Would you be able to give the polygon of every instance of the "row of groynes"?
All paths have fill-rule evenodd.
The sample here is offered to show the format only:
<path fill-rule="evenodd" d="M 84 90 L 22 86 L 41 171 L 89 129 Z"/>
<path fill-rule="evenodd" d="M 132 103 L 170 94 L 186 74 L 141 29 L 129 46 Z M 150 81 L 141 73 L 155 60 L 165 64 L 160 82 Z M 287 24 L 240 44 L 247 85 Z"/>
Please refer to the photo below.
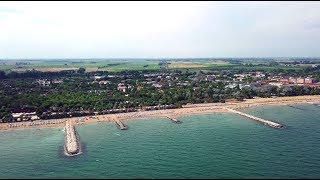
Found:
<path fill-rule="evenodd" d="M 71 120 L 67 120 L 69 121 L 66 121 L 65 133 L 66 131 L 65 144 L 65 150 L 67 155 L 71 156 L 76 155 L 80 153 L 80 142 L 77 133 L 73 124 Z M 285 126 L 274 122 L 250 115 L 230 108 L 224 108 L 229 111 L 243 116 L 254 120 L 264 124 L 265 125 L 275 128 L 285 128 Z M 128 128 L 124 123 L 114 116 L 112 119 L 120 130 L 127 130 Z M 167 116 L 166 117 L 175 123 L 183 123 L 180 120 Z"/>
<path fill-rule="evenodd" d="M 79 154 L 80 152 L 80 148 L 79 137 L 78 139 L 77 134 L 74 126 L 71 120 L 67 120 L 69 121 L 66 121 L 65 132 L 66 133 L 65 140 L 65 150 L 66 154 L 70 156 Z"/>
<path fill-rule="evenodd" d="M 275 128 L 281 128 L 279 129 L 285 128 L 285 126 L 278 123 L 277 123 L 267 120 L 257 117 L 241 112 L 233 109 L 228 108 L 224 108 L 229 111 L 243 116 L 259 122 L 264 124 L 265 125 Z"/>
<path fill-rule="evenodd" d="M 69 121 L 66 121 L 65 132 L 65 151 L 66 155 L 70 156 L 74 156 L 75 155 L 80 154 L 80 141 L 75 128 L 71 120 L 67 120 Z M 127 130 L 128 128 L 122 121 L 115 117 L 112 117 L 113 121 L 116 123 L 117 127 L 121 130 Z M 168 116 L 165 116 L 173 122 L 176 123 L 182 123 L 182 121 L 176 119 Z"/>

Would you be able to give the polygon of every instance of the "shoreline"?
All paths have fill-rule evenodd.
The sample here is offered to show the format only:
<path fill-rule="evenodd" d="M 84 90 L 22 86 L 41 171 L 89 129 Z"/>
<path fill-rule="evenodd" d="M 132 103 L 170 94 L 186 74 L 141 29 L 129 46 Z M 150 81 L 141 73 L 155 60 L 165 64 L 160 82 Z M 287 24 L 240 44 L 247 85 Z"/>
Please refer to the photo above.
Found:
<path fill-rule="evenodd" d="M 185 105 L 181 108 L 177 109 L 165 109 L 159 110 L 143 111 L 123 113 L 112 114 L 98 115 L 93 118 L 95 116 L 89 116 L 66 118 L 58 119 L 42 120 L 38 120 L 31 122 L 23 121 L 25 122 L 0 123 L 0 131 L 23 130 L 23 129 L 38 128 L 36 129 L 44 128 L 59 127 L 63 128 L 67 120 L 73 121 L 75 126 L 79 126 L 84 124 L 88 124 L 100 122 L 109 122 L 114 123 L 118 120 L 128 121 L 129 120 L 144 119 L 165 118 L 168 116 L 175 118 L 188 115 L 206 114 L 229 113 L 225 108 L 226 107 L 235 109 L 239 110 L 264 106 L 281 106 L 297 104 L 309 104 L 320 103 L 320 95 L 310 95 L 308 96 L 296 96 L 286 97 L 268 98 L 248 99 L 242 102 L 211 103 L 193 104 Z M 14 126 L 16 127 L 9 127 Z"/>

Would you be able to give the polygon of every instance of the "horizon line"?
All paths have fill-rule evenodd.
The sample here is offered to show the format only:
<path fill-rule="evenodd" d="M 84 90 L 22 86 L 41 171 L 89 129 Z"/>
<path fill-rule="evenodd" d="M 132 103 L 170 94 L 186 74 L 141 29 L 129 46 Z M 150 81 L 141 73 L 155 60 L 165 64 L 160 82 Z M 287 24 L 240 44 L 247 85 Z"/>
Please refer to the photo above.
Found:
<path fill-rule="evenodd" d="M 264 56 L 248 57 L 233 57 L 229 56 L 231 57 L 157 57 L 159 58 L 153 57 L 151 58 L 147 57 L 127 58 L 129 57 L 117 57 L 109 58 L 111 57 L 106 58 L 100 57 L 102 58 L 96 58 L 94 57 L 90 58 L 76 57 L 72 58 L 68 57 L 64 58 L 0 58 L 0 60 L 71 60 L 75 59 L 82 60 L 88 60 L 92 59 L 99 60 L 108 60 L 117 59 L 115 60 L 133 59 L 137 60 L 142 59 L 155 59 L 153 60 L 162 59 L 257 59 L 276 58 L 288 58 L 292 59 L 297 58 L 320 58 L 320 56 L 314 56 L 316 57 L 308 56 L 272 56 L 268 57 Z"/>

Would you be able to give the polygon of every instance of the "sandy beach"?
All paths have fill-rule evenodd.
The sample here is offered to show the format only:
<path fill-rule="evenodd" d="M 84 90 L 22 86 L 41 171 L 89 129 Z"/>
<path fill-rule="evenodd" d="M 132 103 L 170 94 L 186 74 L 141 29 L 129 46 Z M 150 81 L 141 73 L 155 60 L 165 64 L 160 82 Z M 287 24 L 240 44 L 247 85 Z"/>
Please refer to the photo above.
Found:
<path fill-rule="evenodd" d="M 195 104 L 186 105 L 179 109 L 167 109 L 163 110 L 143 111 L 125 113 L 111 114 L 92 116 L 76 117 L 59 119 L 43 120 L 38 120 L 31 122 L 0 123 L 0 130 L 13 130 L 29 128 L 59 127 L 64 127 L 67 120 L 72 120 L 76 126 L 86 124 L 101 122 L 114 122 L 118 120 L 150 119 L 157 118 L 165 118 L 168 116 L 174 118 L 176 118 L 180 116 L 198 114 L 226 113 L 231 113 L 224 108 L 226 107 L 236 109 L 241 109 L 260 106 L 271 105 L 289 105 L 305 103 L 315 103 L 320 104 L 320 95 L 313 95 L 311 96 L 296 96 L 288 97 L 266 98 L 249 99 L 242 102 L 213 103 Z"/>

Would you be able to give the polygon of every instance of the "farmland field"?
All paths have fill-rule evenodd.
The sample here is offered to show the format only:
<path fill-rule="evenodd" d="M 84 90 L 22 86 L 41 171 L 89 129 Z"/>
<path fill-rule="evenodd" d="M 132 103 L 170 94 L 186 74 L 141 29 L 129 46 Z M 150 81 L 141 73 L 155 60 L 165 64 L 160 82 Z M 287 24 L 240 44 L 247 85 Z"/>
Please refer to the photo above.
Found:
<path fill-rule="evenodd" d="M 52 71 L 73 70 L 77 69 L 81 67 L 86 68 L 86 71 L 112 71 L 135 70 L 150 70 L 161 69 L 157 61 L 135 60 L 29 60 L 17 61 L 11 60 L 9 61 L 0 61 L 1 65 L 0 66 L 0 70 L 9 71 L 15 71 L 20 72 L 28 70 L 47 71 L 54 72 Z"/>
<path fill-rule="evenodd" d="M 170 62 L 170 64 L 168 66 L 169 69 L 192 68 L 203 68 L 219 66 L 226 66 L 233 65 L 226 61 L 222 61 L 219 60 L 215 61 L 184 61 L 186 62 L 180 61 L 176 61 Z"/>
<path fill-rule="evenodd" d="M 48 60 L 0 60 L 0 70 L 7 72 L 13 71 L 20 72 L 31 70 L 35 70 L 45 72 L 53 72 L 65 70 L 75 70 L 79 68 L 86 68 L 86 72 L 103 71 L 111 71 L 116 72 L 128 70 L 159 70 L 166 67 L 162 62 L 167 62 L 168 64 L 167 68 L 172 70 L 177 69 L 182 70 L 186 69 L 201 70 L 222 70 L 229 69 L 240 70 L 244 69 L 251 70 L 261 70 L 284 69 L 292 69 L 297 70 L 303 68 L 298 66 L 291 67 L 283 66 L 275 66 L 259 65 L 256 63 L 252 63 L 252 66 L 236 63 L 226 60 L 215 60 L 207 59 L 203 60 L 199 59 L 185 59 L 169 60 L 165 61 L 158 59 L 91 59 L 68 59 L 56 60 L 50 59 Z"/>

